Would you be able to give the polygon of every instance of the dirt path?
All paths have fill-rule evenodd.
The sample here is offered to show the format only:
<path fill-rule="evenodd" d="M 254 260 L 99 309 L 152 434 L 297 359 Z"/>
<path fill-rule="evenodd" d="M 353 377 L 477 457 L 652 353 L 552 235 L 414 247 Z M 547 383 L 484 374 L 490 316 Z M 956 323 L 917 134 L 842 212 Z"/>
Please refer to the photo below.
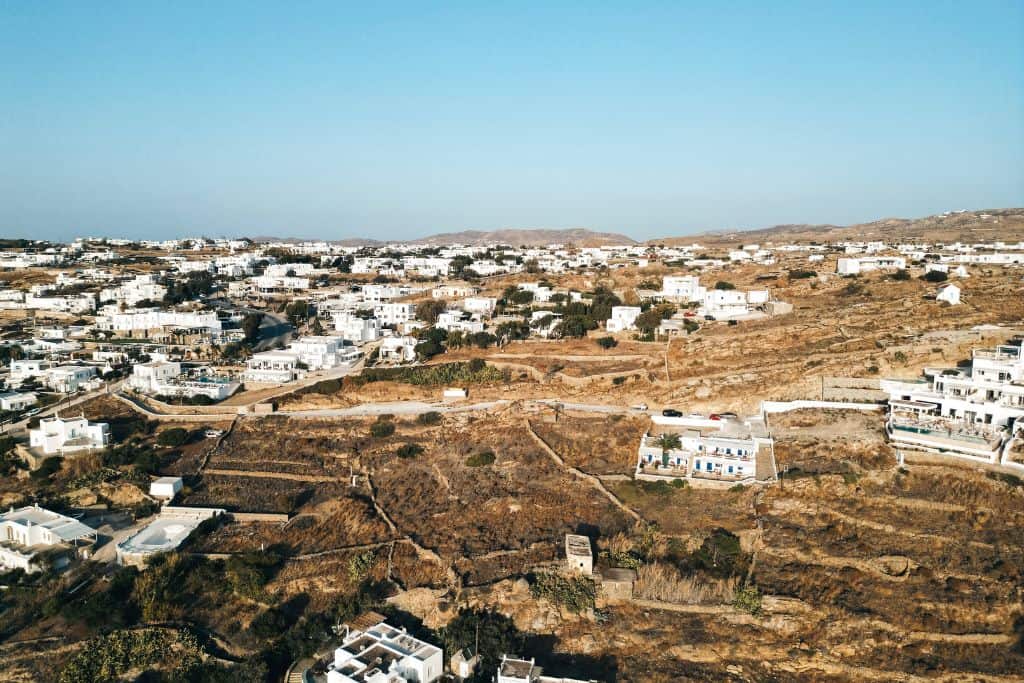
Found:
<path fill-rule="evenodd" d="M 523 419 L 524 424 L 529 433 L 537 443 L 556 463 L 559 467 L 568 471 L 578 478 L 588 481 L 618 508 L 636 521 L 645 521 L 639 514 L 624 504 L 621 500 L 605 487 L 600 478 L 586 473 L 574 467 L 568 466 L 564 461 L 533 429 L 528 419 Z"/>
<path fill-rule="evenodd" d="M 317 475 L 307 475 L 280 473 L 250 470 L 240 470 L 209 468 L 203 471 L 204 474 L 227 476 L 234 476 L 260 478 L 268 478 L 317 483 L 324 482 L 336 482 L 340 480 L 337 476 Z"/>

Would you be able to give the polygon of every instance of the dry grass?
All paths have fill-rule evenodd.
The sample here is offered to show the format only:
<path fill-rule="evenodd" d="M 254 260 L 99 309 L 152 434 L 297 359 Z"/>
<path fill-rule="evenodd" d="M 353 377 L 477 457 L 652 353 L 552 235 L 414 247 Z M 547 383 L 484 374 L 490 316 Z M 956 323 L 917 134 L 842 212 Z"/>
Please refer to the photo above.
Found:
<path fill-rule="evenodd" d="M 737 577 L 722 579 L 704 576 L 684 576 L 672 565 L 660 562 L 642 565 L 637 572 L 637 578 L 634 588 L 635 595 L 640 598 L 680 604 L 722 604 L 731 602 L 741 579 Z"/>

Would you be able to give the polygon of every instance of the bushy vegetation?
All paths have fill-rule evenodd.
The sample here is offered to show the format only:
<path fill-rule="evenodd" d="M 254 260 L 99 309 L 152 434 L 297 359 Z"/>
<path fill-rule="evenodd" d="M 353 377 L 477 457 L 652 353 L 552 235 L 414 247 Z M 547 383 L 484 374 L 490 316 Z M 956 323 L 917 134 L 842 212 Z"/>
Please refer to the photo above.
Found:
<path fill-rule="evenodd" d="M 512 619 L 495 611 L 463 608 L 439 633 L 441 642 L 446 653 L 453 653 L 466 648 L 475 649 L 480 658 L 477 678 L 470 680 L 489 681 L 504 654 L 522 652 L 525 644 L 525 639 L 516 627 Z"/>
<path fill-rule="evenodd" d="M 459 362 L 425 366 L 384 368 L 366 368 L 360 377 L 364 382 L 387 381 L 399 382 L 422 386 L 431 386 L 455 384 L 497 382 L 505 378 L 501 370 L 485 363 L 480 359 L 473 359 L 480 362 Z"/>
<path fill-rule="evenodd" d="M 190 437 L 190 432 L 184 428 L 177 427 L 161 431 L 157 436 L 157 443 L 162 446 L 169 447 L 177 447 L 186 443 Z"/>
<path fill-rule="evenodd" d="M 466 460 L 466 465 L 470 467 L 480 467 L 490 465 L 495 461 L 495 454 L 491 450 L 487 450 L 470 455 Z"/>
<path fill-rule="evenodd" d="M 371 425 L 370 430 L 370 434 L 375 438 L 385 438 L 394 434 L 396 430 L 395 424 L 389 420 L 379 420 Z"/>
<path fill-rule="evenodd" d="M 132 669 L 144 669 L 157 664 L 171 665 L 176 674 L 185 674 L 200 666 L 201 648 L 193 635 L 184 631 L 172 631 L 164 629 L 141 629 L 137 630 L 119 630 L 92 640 L 67 662 L 60 675 L 59 683 L 103 683 L 114 680 L 119 680 Z"/>
<path fill-rule="evenodd" d="M 750 586 L 745 586 L 737 589 L 734 596 L 733 605 L 735 608 L 755 616 L 761 615 L 762 610 L 762 598 L 761 594 L 756 587 Z"/>
<path fill-rule="evenodd" d="M 932 283 L 938 283 L 948 281 L 948 273 L 937 270 L 933 270 L 925 273 L 922 277 L 923 280 Z"/>
<path fill-rule="evenodd" d="M 812 270 L 792 269 L 788 271 L 788 277 L 792 280 L 807 279 L 816 277 L 817 273 Z"/>
<path fill-rule="evenodd" d="M 574 613 L 580 613 L 594 608 L 596 596 L 596 587 L 594 582 L 591 578 L 583 576 L 567 576 L 556 573 L 541 572 L 535 575 L 531 583 L 531 594 L 538 599 L 545 599 Z"/>
<path fill-rule="evenodd" d="M 442 416 L 440 412 L 434 411 L 427 411 L 429 412 L 422 413 L 417 416 L 416 421 L 418 424 L 426 426 L 435 425 L 439 424 L 442 420 Z"/>
<path fill-rule="evenodd" d="M 414 443 L 406 443 L 398 448 L 396 452 L 398 457 L 408 459 L 417 457 L 423 453 L 424 449 L 421 445 Z"/>
<path fill-rule="evenodd" d="M 602 337 L 595 340 L 598 346 L 604 349 L 610 349 L 615 347 L 619 344 L 616 339 L 610 336 Z"/>

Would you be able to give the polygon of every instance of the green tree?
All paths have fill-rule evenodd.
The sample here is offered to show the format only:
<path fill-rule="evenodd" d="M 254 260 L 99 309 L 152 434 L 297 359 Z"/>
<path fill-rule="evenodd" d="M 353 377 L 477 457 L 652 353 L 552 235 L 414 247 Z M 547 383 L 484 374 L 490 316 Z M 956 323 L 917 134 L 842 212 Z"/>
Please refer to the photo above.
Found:
<path fill-rule="evenodd" d="M 477 671 L 476 681 L 489 681 L 504 654 L 523 652 L 525 640 L 514 624 L 513 620 L 495 611 L 463 608 L 440 632 L 441 639 L 445 653 L 453 653 L 465 649 L 480 656 L 480 662 Z"/>
<path fill-rule="evenodd" d="M 416 307 L 416 317 L 429 325 L 435 325 L 439 315 L 445 311 L 447 307 L 447 302 L 442 299 L 431 299 L 419 303 Z"/>
<path fill-rule="evenodd" d="M 245 342 L 249 345 L 255 344 L 259 337 L 259 329 L 263 320 L 264 314 L 259 312 L 253 312 L 248 314 L 244 317 L 241 325 Z"/>

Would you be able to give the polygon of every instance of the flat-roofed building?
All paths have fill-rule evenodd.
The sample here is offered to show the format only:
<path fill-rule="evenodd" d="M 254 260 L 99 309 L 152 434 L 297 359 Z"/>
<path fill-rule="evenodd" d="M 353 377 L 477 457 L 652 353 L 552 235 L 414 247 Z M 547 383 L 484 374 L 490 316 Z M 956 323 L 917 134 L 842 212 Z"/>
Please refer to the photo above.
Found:
<path fill-rule="evenodd" d="M 441 677 L 444 671 L 443 649 L 409 635 L 406 631 L 387 624 L 383 616 L 375 613 L 368 613 L 358 618 L 351 623 L 341 646 L 335 650 L 334 659 L 327 672 L 327 683 L 431 683 Z"/>

